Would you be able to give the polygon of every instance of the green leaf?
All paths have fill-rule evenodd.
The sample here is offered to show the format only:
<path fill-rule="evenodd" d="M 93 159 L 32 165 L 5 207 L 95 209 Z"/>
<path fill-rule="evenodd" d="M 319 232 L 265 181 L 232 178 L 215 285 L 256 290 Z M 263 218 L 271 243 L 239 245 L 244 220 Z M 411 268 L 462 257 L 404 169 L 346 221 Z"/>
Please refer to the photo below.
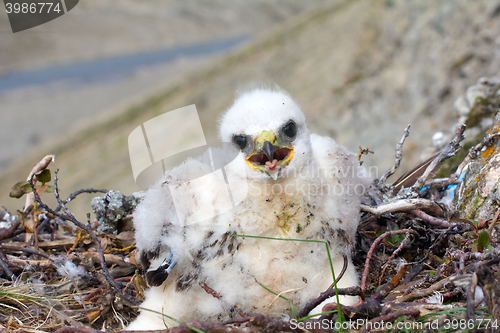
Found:
<path fill-rule="evenodd" d="M 479 234 L 477 242 L 477 247 L 479 252 L 483 252 L 487 247 L 489 243 L 489 236 L 487 232 L 487 231 L 484 230 L 479 233 Z"/>
<path fill-rule="evenodd" d="M 9 193 L 10 198 L 11 197 L 14 198 L 18 198 L 18 199 L 22 197 L 25 193 L 25 192 L 19 189 L 15 189 L 13 190 Z"/>
<path fill-rule="evenodd" d="M 55 188 L 55 186 L 51 185 L 53 186 L 49 186 L 46 190 L 45 192 L 50 193 L 54 192 Z"/>
<path fill-rule="evenodd" d="M 25 193 L 27 194 L 28 193 L 32 192 L 32 188 L 29 183 L 28 183 L 24 185 L 19 189 L 21 190 Z"/>
<path fill-rule="evenodd" d="M 10 197 L 15 198 L 20 198 L 26 193 L 30 193 L 32 190 L 30 184 L 26 181 L 22 181 L 17 183 L 12 187 L 12 190 L 9 195 Z"/>
<path fill-rule="evenodd" d="M 22 181 L 17 183 L 11 188 L 14 190 L 23 190 L 23 187 L 28 186 L 29 186 L 29 183 L 26 181 Z"/>
<path fill-rule="evenodd" d="M 36 175 L 38 182 L 39 180 L 42 184 L 43 185 L 51 180 L 51 174 L 50 170 L 46 169 Z"/>
<path fill-rule="evenodd" d="M 451 261 L 450 257 L 445 257 L 445 264 L 449 264 Z"/>

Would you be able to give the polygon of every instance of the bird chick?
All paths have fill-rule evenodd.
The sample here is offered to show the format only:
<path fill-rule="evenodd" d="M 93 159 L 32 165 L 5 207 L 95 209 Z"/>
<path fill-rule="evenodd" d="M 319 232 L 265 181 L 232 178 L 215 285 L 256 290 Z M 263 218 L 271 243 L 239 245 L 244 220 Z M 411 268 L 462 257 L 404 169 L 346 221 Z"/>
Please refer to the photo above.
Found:
<path fill-rule="evenodd" d="M 206 161 L 213 159 L 213 151 L 208 151 L 198 158 L 190 159 L 167 173 L 164 178 L 151 188 L 134 213 L 137 248 L 141 261 L 147 270 L 146 279 L 152 287 L 146 291 L 141 313 L 127 329 L 132 330 L 160 329 L 195 320 L 208 321 L 223 321 L 235 316 L 261 313 L 272 316 L 292 315 L 290 303 L 275 294 L 281 295 L 290 300 L 296 310 L 332 286 L 333 279 L 325 244 L 329 248 L 336 277 L 344 269 L 344 257 L 349 265 L 337 287 L 350 287 L 358 284 L 358 277 L 351 260 L 351 250 L 355 242 L 355 234 L 359 219 L 360 200 L 370 181 L 366 171 L 360 166 L 356 156 L 330 138 L 309 133 L 300 107 L 287 93 L 279 89 L 261 88 L 242 93 L 220 119 L 220 138 L 239 150 L 234 161 L 224 167 L 226 177 L 235 189 L 245 189 L 245 196 L 233 195 L 234 207 L 225 211 L 216 209 L 227 201 L 226 193 L 211 177 L 203 177 L 201 195 L 186 196 L 181 200 L 172 198 L 177 188 L 195 186 L 189 182 L 195 170 L 207 174 L 214 171 Z M 199 223 L 186 223 L 181 220 L 206 211 L 207 207 L 215 207 L 209 212 L 212 217 Z M 341 304 L 352 305 L 358 301 L 358 297 L 340 296 Z M 183 214 L 179 213 L 181 205 L 188 205 Z M 311 312 L 321 313 L 321 304 Z"/>

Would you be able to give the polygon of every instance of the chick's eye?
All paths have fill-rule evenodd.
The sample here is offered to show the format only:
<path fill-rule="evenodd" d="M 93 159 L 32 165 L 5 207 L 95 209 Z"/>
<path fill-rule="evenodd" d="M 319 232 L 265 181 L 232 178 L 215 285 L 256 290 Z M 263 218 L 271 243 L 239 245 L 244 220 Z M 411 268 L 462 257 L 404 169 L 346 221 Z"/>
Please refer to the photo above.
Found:
<path fill-rule="evenodd" d="M 296 126 L 294 122 L 290 122 L 283 128 L 284 134 L 288 136 L 289 137 L 293 137 L 295 136 L 297 131 Z"/>
<path fill-rule="evenodd" d="M 245 136 L 241 135 L 236 135 L 238 136 L 234 136 L 233 141 L 241 148 L 239 149 L 243 149 L 245 148 L 247 144 L 247 140 Z"/>

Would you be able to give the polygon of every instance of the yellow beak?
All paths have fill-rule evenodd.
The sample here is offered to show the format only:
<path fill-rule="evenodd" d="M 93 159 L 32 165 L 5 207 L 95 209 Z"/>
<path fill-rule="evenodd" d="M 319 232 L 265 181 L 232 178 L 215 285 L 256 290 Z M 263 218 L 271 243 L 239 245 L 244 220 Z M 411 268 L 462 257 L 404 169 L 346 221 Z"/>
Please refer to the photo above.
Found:
<path fill-rule="evenodd" d="M 276 181 L 280 170 L 289 163 L 293 156 L 293 147 L 284 146 L 279 144 L 279 138 L 273 133 L 269 131 L 264 131 L 255 137 L 254 142 L 254 151 L 246 159 L 247 164 L 252 168 L 266 173 Z"/>

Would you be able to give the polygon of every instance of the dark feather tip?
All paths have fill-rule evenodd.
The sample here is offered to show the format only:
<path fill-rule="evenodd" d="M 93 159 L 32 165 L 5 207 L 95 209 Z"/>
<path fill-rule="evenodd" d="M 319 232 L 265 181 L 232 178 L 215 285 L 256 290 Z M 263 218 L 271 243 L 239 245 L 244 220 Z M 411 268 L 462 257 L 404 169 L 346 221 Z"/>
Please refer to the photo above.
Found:
<path fill-rule="evenodd" d="M 153 271 L 150 271 L 146 273 L 146 279 L 147 283 L 151 286 L 160 286 L 167 278 L 169 274 L 166 268 L 161 266 L 159 268 Z"/>

